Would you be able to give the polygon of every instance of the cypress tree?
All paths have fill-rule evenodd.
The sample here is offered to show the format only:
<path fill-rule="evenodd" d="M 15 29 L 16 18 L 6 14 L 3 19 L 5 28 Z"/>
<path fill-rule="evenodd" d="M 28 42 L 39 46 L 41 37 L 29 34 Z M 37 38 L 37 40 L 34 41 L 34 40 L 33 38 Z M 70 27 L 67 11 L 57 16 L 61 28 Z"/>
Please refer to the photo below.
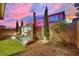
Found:
<path fill-rule="evenodd" d="M 47 7 L 46 7 L 44 15 L 44 26 L 43 31 L 44 29 L 44 36 L 47 38 L 45 39 L 49 39 L 49 29 L 48 18 L 48 11 Z"/>
<path fill-rule="evenodd" d="M 21 26 L 23 26 L 23 19 L 21 22 Z"/>
<path fill-rule="evenodd" d="M 38 39 L 36 37 L 37 31 L 36 20 L 36 16 L 34 15 L 36 15 L 34 11 L 33 13 L 34 22 L 33 27 L 33 39 Z"/>
<path fill-rule="evenodd" d="M 21 22 L 20 30 L 20 34 L 21 34 L 21 30 L 23 25 L 23 19 Z"/>
<path fill-rule="evenodd" d="M 18 30 L 19 26 L 18 21 L 16 21 L 16 31 L 18 34 L 19 30 L 19 28 Z"/>

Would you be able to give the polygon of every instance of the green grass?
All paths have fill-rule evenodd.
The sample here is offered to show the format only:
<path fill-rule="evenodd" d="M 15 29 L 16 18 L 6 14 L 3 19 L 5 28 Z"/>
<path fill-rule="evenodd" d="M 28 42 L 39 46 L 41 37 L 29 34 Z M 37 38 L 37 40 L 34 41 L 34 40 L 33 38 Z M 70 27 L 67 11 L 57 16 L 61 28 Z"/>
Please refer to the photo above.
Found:
<path fill-rule="evenodd" d="M 19 40 L 14 39 L 14 40 L 10 38 L 8 38 L 8 39 L 0 41 L 0 56 L 6 56 L 15 54 L 24 50 L 25 50 L 25 47 L 19 42 L 17 41 Z"/>

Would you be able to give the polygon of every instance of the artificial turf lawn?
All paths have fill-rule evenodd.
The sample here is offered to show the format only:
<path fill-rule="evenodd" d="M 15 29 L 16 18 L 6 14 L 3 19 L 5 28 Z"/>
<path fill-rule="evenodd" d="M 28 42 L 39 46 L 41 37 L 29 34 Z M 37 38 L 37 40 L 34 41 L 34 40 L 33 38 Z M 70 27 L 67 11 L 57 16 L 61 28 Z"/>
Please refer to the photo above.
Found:
<path fill-rule="evenodd" d="M 0 56 L 6 56 L 10 55 L 15 54 L 24 50 L 25 50 L 25 47 L 16 39 L 12 39 L 11 38 L 4 40 L 0 41 Z"/>

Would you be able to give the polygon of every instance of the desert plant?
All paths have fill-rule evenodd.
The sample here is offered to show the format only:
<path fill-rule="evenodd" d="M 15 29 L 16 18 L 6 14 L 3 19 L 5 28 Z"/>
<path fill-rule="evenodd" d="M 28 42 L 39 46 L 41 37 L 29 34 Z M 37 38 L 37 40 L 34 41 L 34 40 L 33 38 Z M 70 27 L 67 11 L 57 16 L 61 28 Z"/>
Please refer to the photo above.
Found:
<path fill-rule="evenodd" d="M 64 28 L 65 30 L 66 24 L 59 22 L 61 23 L 56 24 L 56 29 L 62 30 L 63 32 Z"/>

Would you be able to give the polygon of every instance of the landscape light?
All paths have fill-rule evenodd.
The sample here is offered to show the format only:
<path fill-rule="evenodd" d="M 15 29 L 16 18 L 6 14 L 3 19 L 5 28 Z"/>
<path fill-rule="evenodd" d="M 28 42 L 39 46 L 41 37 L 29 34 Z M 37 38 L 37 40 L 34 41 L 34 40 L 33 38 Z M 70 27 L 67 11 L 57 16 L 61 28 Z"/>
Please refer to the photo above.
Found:
<path fill-rule="evenodd" d="M 23 32 L 23 27 L 22 30 Z"/>
<path fill-rule="evenodd" d="M 24 35 L 27 35 L 27 33 L 24 33 Z"/>
<path fill-rule="evenodd" d="M 31 30 L 31 28 L 28 29 Z"/>
<path fill-rule="evenodd" d="M 12 39 L 16 39 L 16 37 L 14 36 L 11 37 Z"/>

